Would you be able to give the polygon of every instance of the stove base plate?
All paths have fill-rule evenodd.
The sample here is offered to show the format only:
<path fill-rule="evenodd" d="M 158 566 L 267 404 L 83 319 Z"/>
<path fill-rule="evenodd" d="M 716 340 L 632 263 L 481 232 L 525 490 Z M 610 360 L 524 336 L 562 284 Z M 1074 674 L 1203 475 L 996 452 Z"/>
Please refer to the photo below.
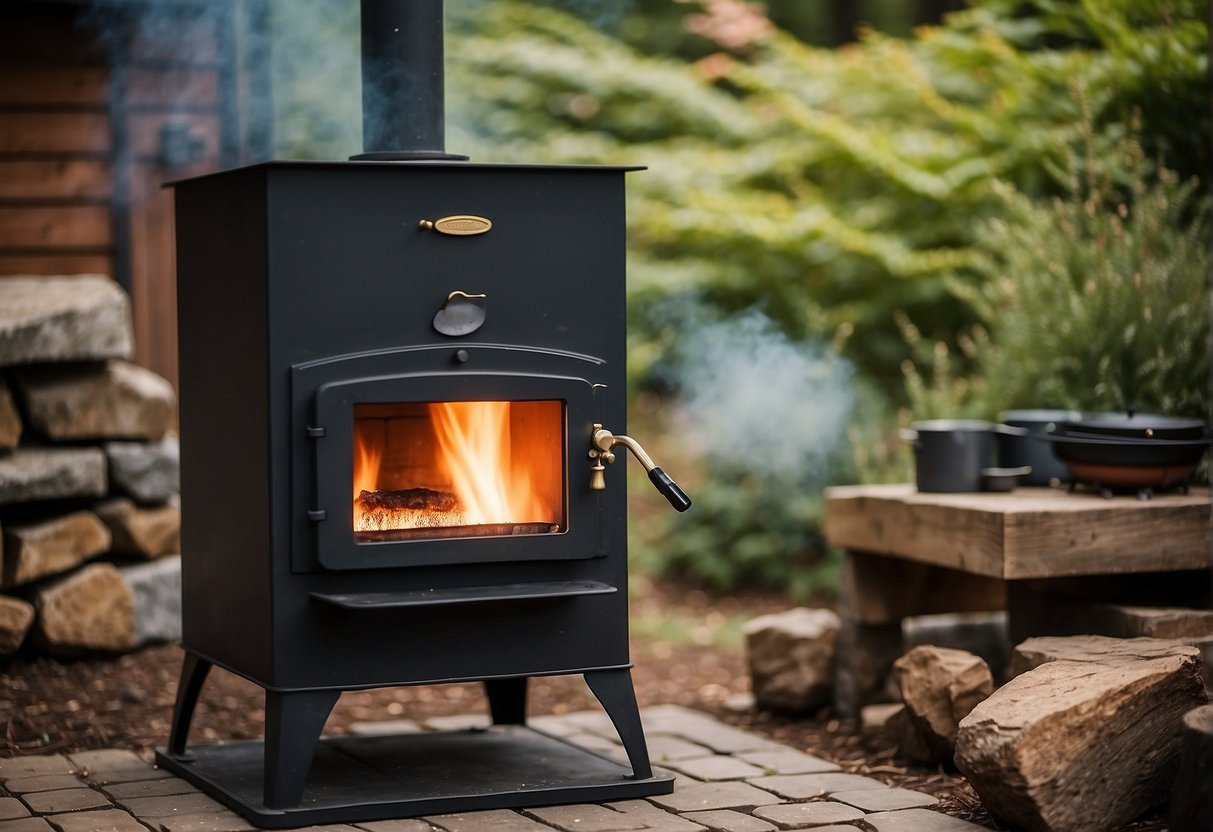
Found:
<path fill-rule="evenodd" d="M 301 802 L 296 808 L 271 809 L 263 803 L 263 741 L 190 746 L 184 756 L 169 755 L 162 749 L 156 753 L 157 764 L 179 775 L 260 827 L 275 828 L 413 817 L 495 809 L 516 809 L 568 803 L 587 803 L 628 799 L 673 792 L 673 775 L 662 773 L 646 779 L 630 779 L 631 767 L 561 739 L 524 726 L 506 725 L 474 730 L 377 736 L 328 737 L 320 740 Z"/>

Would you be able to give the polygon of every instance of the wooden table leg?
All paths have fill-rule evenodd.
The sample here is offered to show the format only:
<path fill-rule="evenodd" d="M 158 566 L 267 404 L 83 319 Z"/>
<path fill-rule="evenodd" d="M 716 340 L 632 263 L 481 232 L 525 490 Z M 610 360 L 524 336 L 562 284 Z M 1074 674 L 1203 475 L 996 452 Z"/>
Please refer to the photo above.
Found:
<path fill-rule="evenodd" d="M 902 619 L 914 615 L 953 612 L 977 612 L 1003 609 L 1005 605 L 1004 581 L 996 579 L 860 551 L 846 550 L 840 582 L 839 613 L 842 623 L 836 654 L 834 709 L 842 716 L 855 716 L 864 704 L 888 699 L 884 694 L 888 672 L 903 648 Z"/>

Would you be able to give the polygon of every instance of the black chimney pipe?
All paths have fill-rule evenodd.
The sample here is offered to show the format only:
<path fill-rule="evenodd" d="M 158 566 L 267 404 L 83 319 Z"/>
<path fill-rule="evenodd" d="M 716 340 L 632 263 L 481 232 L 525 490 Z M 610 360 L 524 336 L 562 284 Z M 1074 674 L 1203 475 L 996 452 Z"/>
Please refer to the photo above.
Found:
<path fill-rule="evenodd" d="M 446 153 L 444 146 L 444 57 L 442 0 L 361 0 L 363 131 L 363 153 L 350 158 L 356 160 L 464 159 L 468 157 Z"/>

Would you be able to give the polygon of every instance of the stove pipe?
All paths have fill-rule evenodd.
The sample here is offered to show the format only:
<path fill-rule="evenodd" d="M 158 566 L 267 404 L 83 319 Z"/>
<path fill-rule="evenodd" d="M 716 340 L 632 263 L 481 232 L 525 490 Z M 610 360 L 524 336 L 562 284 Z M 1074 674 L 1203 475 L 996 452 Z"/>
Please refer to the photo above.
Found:
<path fill-rule="evenodd" d="M 350 158 L 356 160 L 464 159 L 468 157 L 445 153 L 444 146 L 444 79 L 443 0 L 361 0 L 363 131 L 364 153 Z"/>

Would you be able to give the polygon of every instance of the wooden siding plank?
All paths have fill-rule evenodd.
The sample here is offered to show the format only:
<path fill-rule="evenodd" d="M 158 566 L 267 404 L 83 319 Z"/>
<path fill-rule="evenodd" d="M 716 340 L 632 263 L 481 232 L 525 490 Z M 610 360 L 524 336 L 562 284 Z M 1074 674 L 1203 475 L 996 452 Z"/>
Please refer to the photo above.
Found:
<path fill-rule="evenodd" d="M 26 4 L 14 5 L 7 8 L 0 2 L 0 54 L 6 62 L 46 62 L 48 56 L 53 56 L 58 63 L 76 63 L 105 64 L 105 54 L 101 46 L 78 26 L 79 9 L 67 4 L 45 4 L 35 12 Z"/>
<path fill-rule="evenodd" d="M 71 198 L 108 198 L 112 190 L 110 167 L 106 162 L 91 160 L 15 160 L 0 158 L 0 199 Z"/>
<path fill-rule="evenodd" d="M 113 276 L 113 260 L 111 256 L 102 254 L 57 254 L 39 255 L 29 254 L 11 255 L 0 252 L 0 279 L 6 276 L 33 275 L 68 275 L 99 274 Z"/>
<path fill-rule="evenodd" d="M 218 115 L 213 113 L 180 113 L 165 112 L 132 114 L 128 120 L 132 153 L 139 160 L 155 160 L 161 157 L 161 129 L 167 123 L 188 125 L 191 137 L 201 142 L 199 161 L 210 165 L 212 169 L 218 167 L 220 126 Z"/>
<path fill-rule="evenodd" d="M 167 378 L 176 388 L 178 376 L 176 275 L 173 192 L 161 186 L 167 177 L 165 169 L 158 166 L 139 164 L 132 169 L 132 187 L 130 284 L 136 348 L 135 361 Z M 172 170 L 173 177 L 206 172 L 213 168 L 194 168 Z"/>
<path fill-rule="evenodd" d="M 13 248 L 53 248 L 63 246 L 107 246 L 112 242 L 109 206 L 73 206 L 0 208 L 0 247 Z"/>
<path fill-rule="evenodd" d="M 10 112 L 0 114 L 0 152 L 11 152 L 102 153 L 107 152 L 110 146 L 110 121 L 108 115 L 101 113 L 64 113 Z"/>
<path fill-rule="evenodd" d="M 96 66 L 31 66 L 5 66 L 0 69 L 0 104 L 92 105 L 103 108 L 107 105 L 107 72 L 105 68 Z"/>
<path fill-rule="evenodd" d="M 158 69 L 138 68 L 132 70 L 127 91 L 127 102 L 130 107 L 157 106 L 169 108 L 175 105 L 187 106 L 191 108 L 208 107 L 217 107 L 219 102 L 219 72 L 214 69 L 196 69 L 184 68 Z"/>
<path fill-rule="evenodd" d="M 219 59 L 219 36 L 216 25 L 216 15 L 190 16 L 186 14 L 179 14 L 170 19 L 167 15 L 154 17 L 151 24 L 136 27 L 130 53 L 135 62 L 200 63 L 217 63 Z"/>

